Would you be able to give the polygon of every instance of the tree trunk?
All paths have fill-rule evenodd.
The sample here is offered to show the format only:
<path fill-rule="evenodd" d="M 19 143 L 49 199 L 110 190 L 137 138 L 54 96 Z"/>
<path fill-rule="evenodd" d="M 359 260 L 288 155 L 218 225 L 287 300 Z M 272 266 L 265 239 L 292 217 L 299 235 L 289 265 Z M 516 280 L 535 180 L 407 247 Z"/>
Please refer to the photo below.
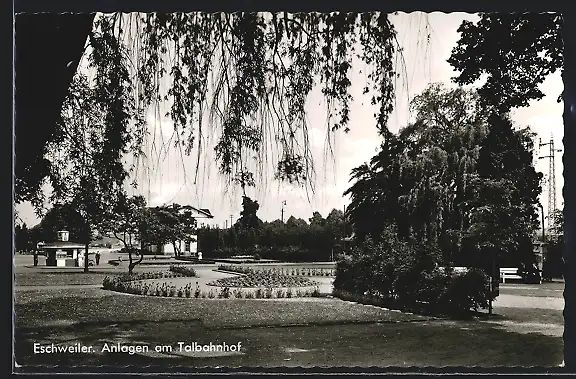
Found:
<path fill-rule="evenodd" d="M 88 242 L 86 243 L 85 243 L 84 262 L 84 272 L 87 273 L 89 272 L 89 242 Z"/>
<path fill-rule="evenodd" d="M 179 251 L 176 241 L 172 241 L 172 244 L 174 249 L 174 253 L 175 257 L 178 257 L 179 255 Z"/>
<path fill-rule="evenodd" d="M 134 261 L 132 256 L 133 250 L 134 249 L 129 249 L 129 262 L 128 273 L 131 274 L 132 274 L 135 267 L 142 262 L 143 258 L 143 256 L 142 251 L 140 251 L 138 260 Z"/>
<path fill-rule="evenodd" d="M 128 248 L 129 261 L 128 272 L 130 274 L 132 274 L 134 266 L 133 263 L 133 259 L 132 254 L 133 250 L 131 246 L 130 248 Z"/>
<path fill-rule="evenodd" d="M 84 263 L 84 268 L 83 272 L 88 274 L 89 270 L 89 246 L 91 238 L 89 223 L 88 219 L 86 219 L 86 234 L 85 238 L 86 238 L 85 242 Z"/>

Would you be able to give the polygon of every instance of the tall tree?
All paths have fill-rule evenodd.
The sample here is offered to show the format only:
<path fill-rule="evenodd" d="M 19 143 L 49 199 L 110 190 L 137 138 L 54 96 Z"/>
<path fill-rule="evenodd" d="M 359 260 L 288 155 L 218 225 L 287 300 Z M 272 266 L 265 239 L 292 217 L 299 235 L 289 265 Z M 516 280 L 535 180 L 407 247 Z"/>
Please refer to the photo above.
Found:
<path fill-rule="evenodd" d="M 457 248 L 461 232 L 466 226 L 465 215 L 460 207 L 471 195 L 468 184 L 478 154 L 479 144 L 485 136 L 486 115 L 479 105 L 477 93 L 458 88 L 450 89 L 438 84 L 432 84 L 411 102 L 416 121 L 382 144 L 380 150 L 369 163 L 354 169 L 351 174 L 352 185 L 344 194 L 352 196 L 348 212 L 356 234 L 360 240 L 368 236 L 376 240 L 387 224 L 394 224 L 398 233 L 404 238 L 415 238 L 426 242 L 429 246 L 448 251 Z"/>
<path fill-rule="evenodd" d="M 400 131 L 399 135 L 383 144 L 380 151 L 369 163 L 352 171 L 353 184 L 345 194 L 352 196 L 348 212 L 358 239 L 370 237 L 376 240 L 387 226 L 393 224 L 400 237 L 406 241 L 416 240 L 422 242 L 436 261 L 451 264 L 465 260 L 463 256 L 470 255 L 470 228 L 480 226 L 476 211 L 490 202 L 492 197 L 504 199 L 515 197 L 509 208 L 501 208 L 511 225 L 522 224 L 520 228 L 509 234 L 506 240 L 513 244 L 523 244 L 524 250 L 529 242 L 527 235 L 535 220 L 534 205 L 540 191 L 539 178 L 532 165 L 533 155 L 530 135 L 527 130 L 514 131 L 511 125 L 497 116 L 490 116 L 482 107 L 482 101 L 475 92 L 461 89 L 447 89 L 438 85 L 432 85 L 412 101 L 416 121 Z M 480 191 L 478 185 L 487 184 L 492 177 L 502 193 Z M 503 256 L 521 259 L 516 253 L 523 249 L 507 246 Z M 504 127 L 507 131 L 495 131 L 497 127 Z M 476 255 L 467 259 L 477 258 L 480 253 L 476 248 Z M 506 175 L 504 184 L 499 175 Z"/>
<path fill-rule="evenodd" d="M 509 119 L 494 115 L 489 118 L 490 130 L 481 147 L 474 183 L 476 195 L 470 210 L 474 219 L 471 232 L 477 240 L 478 246 L 485 248 L 488 255 L 494 254 L 502 264 L 519 264 L 530 269 L 535 261 L 532 248 L 532 237 L 539 224 L 537 206 L 540 193 L 542 174 L 535 171 L 533 164 L 533 148 L 531 134 L 526 130 L 515 131 Z"/>
<path fill-rule="evenodd" d="M 325 225 L 326 219 L 324 219 L 320 213 L 316 211 L 314 211 L 312 216 L 313 217 L 309 218 L 310 225 L 318 226 L 322 227 Z"/>
<path fill-rule="evenodd" d="M 242 248 L 249 248 L 256 244 L 264 223 L 258 218 L 257 213 L 259 206 L 258 202 L 246 196 L 243 196 L 242 201 L 242 210 L 240 214 L 240 217 L 237 221 L 234 226 L 239 237 L 239 241 Z"/>
<path fill-rule="evenodd" d="M 106 209 L 114 205 L 118 198 L 122 198 L 126 173 L 121 162 L 114 158 L 114 152 L 110 150 L 112 145 L 120 140 L 124 143 L 130 143 L 131 137 L 128 133 L 116 135 L 112 138 L 107 133 L 113 123 L 123 121 L 114 119 L 121 112 L 129 112 L 123 106 L 111 112 L 109 108 L 118 105 L 117 96 L 121 96 L 119 90 L 103 91 L 100 87 L 110 85 L 96 79 L 94 87 L 86 76 L 77 74 L 72 81 L 68 95 L 65 99 L 61 114 L 60 128 L 56 139 L 52 141 L 49 147 L 49 157 L 52 165 L 51 182 L 53 190 L 51 197 L 52 202 L 63 202 L 71 205 L 82 216 L 85 227 L 85 233 L 79 241 L 85 243 L 85 256 L 88 257 L 88 248 L 92 238 L 92 231 L 102 220 Z M 120 70 L 108 79 L 115 82 L 115 75 L 123 75 Z M 88 273 L 88 259 L 85 259 L 84 271 Z M 106 104 L 102 101 L 104 97 L 113 100 Z"/>
<path fill-rule="evenodd" d="M 552 13 L 485 13 L 480 15 L 480 19 L 476 24 L 465 20 L 458 30 L 460 38 L 448 61 L 459 73 L 454 79 L 457 84 L 464 85 L 472 84 L 486 76 L 486 82 L 480 87 L 479 92 L 484 102 L 501 113 L 505 113 L 514 108 L 527 106 L 530 100 L 540 100 L 544 95 L 538 87 L 548 76 L 561 68 L 563 61 L 563 45 L 561 33 L 562 23 L 562 15 Z"/>
<path fill-rule="evenodd" d="M 28 251 L 30 248 L 30 232 L 25 222 L 21 225 L 16 225 L 15 230 L 15 252 Z"/>
<path fill-rule="evenodd" d="M 142 226 L 146 204 L 144 197 L 140 196 L 127 197 L 123 196 L 117 202 L 103 218 L 105 221 L 100 222 L 100 227 L 106 232 L 110 233 L 116 238 L 121 241 L 125 249 L 128 253 L 129 258 L 128 273 L 131 274 L 135 266 L 142 262 L 143 258 L 142 252 L 144 245 L 143 239 L 141 234 Z M 137 260 L 133 259 L 135 255 L 139 256 Z"/>

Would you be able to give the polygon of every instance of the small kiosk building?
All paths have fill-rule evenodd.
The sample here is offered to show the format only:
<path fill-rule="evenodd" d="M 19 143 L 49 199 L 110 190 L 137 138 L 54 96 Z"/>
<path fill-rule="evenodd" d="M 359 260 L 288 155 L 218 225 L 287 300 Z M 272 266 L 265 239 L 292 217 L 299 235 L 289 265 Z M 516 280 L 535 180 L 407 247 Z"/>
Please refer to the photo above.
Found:
<path fill-rule="evenodd" d="M 58 231 L 58 241 L 43 244 L 41 247 L 46 257 L 46 266 L 63 267 L 76 267 L 83 266 L 84 262 L 84 245 L 79 243 L 69 241 L 69 231 Z"/>

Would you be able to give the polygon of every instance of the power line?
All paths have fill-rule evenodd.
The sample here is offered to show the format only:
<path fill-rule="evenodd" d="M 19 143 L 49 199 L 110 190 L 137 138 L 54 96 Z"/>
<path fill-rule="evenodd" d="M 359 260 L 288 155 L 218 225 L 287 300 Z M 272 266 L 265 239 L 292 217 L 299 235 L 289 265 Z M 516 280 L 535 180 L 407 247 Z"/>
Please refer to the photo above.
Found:
<path fill-rule="evenodd" d="M 556 153 L 561 152 L 561 149 L 555 149 L 554 144 L 553 136 L 551 135 L 549 142 L 543 143 L 541 139 L 538 147 L 549 146 L 549 150 L 548 155 L 539 157 L 539 159 L 548 159 L 549 163 L 548 182 L 548 222 L 550 226 L 552 218 L 557 209 L 556 189 L 555 166 L 555 157 Z"/>

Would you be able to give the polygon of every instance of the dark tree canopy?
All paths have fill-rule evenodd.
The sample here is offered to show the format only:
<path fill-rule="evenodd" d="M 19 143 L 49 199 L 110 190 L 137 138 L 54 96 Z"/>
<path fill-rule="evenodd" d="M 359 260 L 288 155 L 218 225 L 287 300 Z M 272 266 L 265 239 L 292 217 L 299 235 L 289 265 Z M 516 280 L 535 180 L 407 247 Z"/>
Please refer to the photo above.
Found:
<path fill-rule="evenodd" d="M 236 222 L 235 226 L 240 229 L 254 229 L 261 228 L 263 223 L 257 216 L 257 212 L 260 206 L 259 206 L 258 202 L 246 196 L 243 196 L 242 201 L 242 210 L 240 214 L 240 218 Z"/>
<path fill-rule="evenodd" d="M 69 233 L 69 240 L 76 242 L 84 242 L 87 231 L 84 219 L 72 204 L 55 204 L 43 217 L 39 225 L 41 232 L 41 237 L 44 242 L 52 242 L 56 240 L 58 236 L 57 231 L 67 230 Z"/>
<path fill-rule="evenodd" d="M 478 267 L 484 261 L 473 259 L 483 254 L 478 248 L 480 235 L 494 245 L 497 232 L 489 233 L 484 226 L 488 225 L 506 236 L 500 246 L 505 255 L 518 257 L 520 251 L 531 252 L 530 243 L 537 215 L 535 206 L 539 200 L 541 175 L 537 174 L 533 166 L 532 136 L 525 130 L 514 131 L 509 120 L 483 112 L 482 99 L 473 90 L 449 89 L 433 84 L 411 102 L 417 117 L 414 123 L 401 130 L 399 134 L 385 141 L 370 163 L 352 170 L 351 187 L 344 193 L 352 198 L 347 212 L 358 240 L 372 239 L 377 241 L 390 226 L 405 242 L 418 241 L 426 247 L 427 255 L 445 263 L 456 263 Z M 510 224 L 515 229 L 506 234 Z"/>
<path fill-rule="evenodd" d="M 530 100 L 539 100 L 545 96 L 538 87 L 548 75 L 562 68 L 563 60 L 563 43 L 561 34 L 562 18 L 561 14 L 545 13 L 484 13 L 476 24 L 464 20 L 458 30 L 461 36 L 448 61 L 459 74 L 454 79 L 457 84 L 464 85 L 475 83 L 485 76 L 487 80 L 479 89 L 479 93 L 486 103 L 501 112 L 507 112 L 513 108 L 527 106 Z"/>
<path fill-rule="evenodd" d="M 14 237 L 15 251 L 17 252 L 24 251 L 28 251 L 33 248 L 33 244 L 31 242 L 31 234 L 25 222 L 21 225 L 16 225 L 14 232 Z"/>
<path fill-rule="evenodd" d="M 531 267 L 534 257 L 531 253 L 533 233 L 538 227 L 538 215 L 535 208 L 540 194 L 542 174 L 535 171 L 532 162 L 533 136 L 526 130 L 514 131 L 511 120 L 498 116 L 491 116 L 488 120 L 490 131 L 481 145 L 475 176 L 473 180 L 474 196 L 470 202 L 470 229 L 467 234 L 472 241 L 468 241 L 468 248 L 478 251 L 477 258 L 483 254 L 493 253 L 498 255 L 503 266 L 518 264 Z"/>
<path fill-rule="evenodd" d="M 93 25 L 94 14 L 19 13 L 15 15 L 15 123 L 14 127 L 15 137 L 14 151 L 15 155 L 15 202 L 32 201 L 36 207 L 40 207 L 41 201 L 38 196 L 45 178 L 50 176 L 51 165 L 45 154 L 49 151 L 48 143 L 57 133 L 56 121 L 69 85 L 74 75 L 85 47 L 86 39 Z"/>

